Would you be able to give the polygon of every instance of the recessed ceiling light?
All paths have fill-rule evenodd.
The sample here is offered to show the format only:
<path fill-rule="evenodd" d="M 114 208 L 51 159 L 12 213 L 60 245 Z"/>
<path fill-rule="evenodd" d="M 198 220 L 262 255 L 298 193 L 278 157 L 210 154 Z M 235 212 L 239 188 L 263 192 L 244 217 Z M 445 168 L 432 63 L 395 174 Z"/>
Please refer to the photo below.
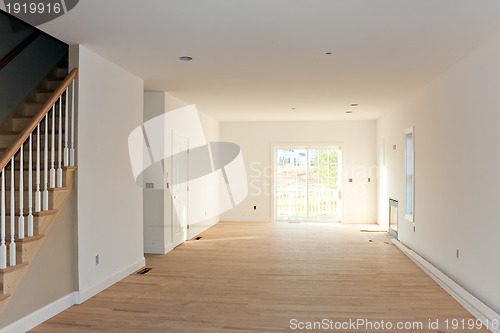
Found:
<path fill-rule="evenodd" d="M 331 52 L 326 52 L 325 55 L 331 55 L 333 53 Z"/>
<path fill-rule="evenodd" d="M 349 106 L 353 107 L 357 107 L 359 105 L 357 103 L 353 103 Z"/>
<path fill-rule="evenodd" d="M 182 56 L 178 58 L 179 60 L 184 61 L 189 61 L 193 60 L 193 58 L 189 56 Z"/>
<path fill-rule="evenodd" d="M 351 114 L 354 112 L 350 110 L 349 110 L 345 112 L 347 113 L 345 114 Z"/>

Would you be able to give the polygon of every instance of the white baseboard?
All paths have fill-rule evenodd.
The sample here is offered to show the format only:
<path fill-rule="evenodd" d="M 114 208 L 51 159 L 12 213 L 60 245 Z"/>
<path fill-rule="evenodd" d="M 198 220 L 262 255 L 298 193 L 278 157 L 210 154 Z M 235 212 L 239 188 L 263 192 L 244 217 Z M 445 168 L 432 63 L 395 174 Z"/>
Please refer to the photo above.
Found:
<path fill-rule="evenodd" d="M 1 333 L 13 333 L 26 332 L 30 330 L 63 311 L 75 304 L 78 297 L 78 292 L 75 291 L 45 306 L 9 325 L 1 329 L 0 330 Z"/>
<path fill-rule="evenodd" d="M 243 217 L 239 216 L 241 217 L 222 217 L 221 216 L 220 221 L 227 222 L 264 222 L 268 223 L 273 221 L 269 218 L 265 217 L 266 218 L 248 217 Z"/>
<path fill-rule="evenodd" d="M 79 292 L 76 300 L 76 304 L 80 304 L 119 281 L 141 268 L 145 266 L 145 257 L 119 271 L 98 283 L 86 289 Z"/>
<path fill-rule="evenodd" d="M 187 238 L 188 240 L 193 238 L 212 227 L 216 224 L 220 222 L 220 219 L 218 215 L 217 217 L 198 223 L 190 225 L 190 227 L 187 231 Z"/>
<path fill-rule="evenodd" d="M 169 250 L 170 252 L 170 248 L 169 246 L 165 247 L 160 245 L 146 245 L 145 243 L 144 248 L 144 253 L 147 254 L 166 254 Z"/>
<path fill-rule="evenodd" d="M 91 287 L 79 292 L 75 291 L 57 300 L 5 327 L 0 329 L 0 333 L 14 333 L 25 332 L 30 330 L 63 311 L 76 304 L 80 304 L 100 292 L 126 277 L 141 268 L 145 266 L 145 258 L 143 258 Z"/>
<path fill-rule="evenodd" d="M 500 325 L 500 315 L 494 311 L 459 285 L 434 266 L 421 257 L 415 252 L 407 247 L 396 239 L 392 239 L 393 243 L 414 262 L 427 274 L 464 307 L 468 311 L 475 317 L 484 323 L 488 323 L 491 332 L 500 333 L 500 328 L 497 327 Z M 492 328 L 492 323 L 496 323 L 495 327 Z"/>

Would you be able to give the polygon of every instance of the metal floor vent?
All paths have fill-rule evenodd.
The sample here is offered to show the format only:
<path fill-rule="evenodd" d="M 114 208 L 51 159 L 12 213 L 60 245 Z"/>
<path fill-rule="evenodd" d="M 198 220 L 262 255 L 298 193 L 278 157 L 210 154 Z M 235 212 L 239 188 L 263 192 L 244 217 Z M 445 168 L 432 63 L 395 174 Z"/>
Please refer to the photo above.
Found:
<path fill-rule="evenodd" d="M 141 270 L 136 274 L 140 274 L 143 275 L 147 273 L 153 269 L 151 268 L 145 268 Z"/>
<path fill-rule="evenodd" d="M 288 223 L 298 224 L 302 223 L 299 221 L 288 221 Z"/>

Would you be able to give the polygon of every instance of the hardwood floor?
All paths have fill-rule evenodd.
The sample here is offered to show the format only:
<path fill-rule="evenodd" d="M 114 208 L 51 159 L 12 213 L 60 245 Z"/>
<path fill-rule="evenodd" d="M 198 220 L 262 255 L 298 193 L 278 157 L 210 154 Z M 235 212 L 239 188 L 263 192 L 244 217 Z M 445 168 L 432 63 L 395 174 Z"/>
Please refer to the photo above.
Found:
<path fill-rule="evenodd" d="M 32 330 L 32 332 L 270 332 L 292 331 L 291 320 L 305 323 L 327 319 L 335 322 L 362 319 L 369 320 L 374 326 L 383 319 L 385 329 L 362 326 L 356 328 L 336 329 L 334 325 L 329 332 L 399 332 L 404 330 L 387 329 L 387 321 L 394 325 L 398 322 L 422 322 L 422 328 L 403 332 L 479 332 L 480 330 L 454 330 L 445 326 L 445 319 L 473 319 L 469 313 L 393 245 L 386 233 L 364 233 L 360 225 L 289 223 L 247 223 L 221 222 L 200 235 L 203 239 L 188 241 L 166 255 L 147 255 L 147 266 L 153 269 L 145 275 L 132 275 L 80 305 L 74 306 Z M 439 329 L 428 329 L 429 320 L 439 320 Z"/>

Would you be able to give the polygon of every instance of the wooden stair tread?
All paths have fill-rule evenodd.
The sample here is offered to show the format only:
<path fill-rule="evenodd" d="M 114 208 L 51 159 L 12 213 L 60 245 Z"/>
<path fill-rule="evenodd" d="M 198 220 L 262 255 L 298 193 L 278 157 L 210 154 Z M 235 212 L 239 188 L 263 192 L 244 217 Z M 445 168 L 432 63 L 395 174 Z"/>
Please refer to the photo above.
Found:
<path fill-rule="evenodd" d="M 55 214 L 59 211 L 55 209 L 50 209 L 52 210 L 47 210 L 38 212 L 34 212 L 33 210 L 32 214 L 34 217 L 41 216 L 45 216 Z M 28 210 L 24 209 L 23 212 L 23 216 L 26 218 L 28 215 Z M 10 209 L 6 209 L 5 215 L 8 216 L 10 216 Z M 16 210 L 15 215 L 16 216 L 20 216 L 20 214 L 19 210 Z"/>
<path fill-rule="evenodd" d="M 8 267 L 4 269 L 0 269 L 0 274 L 4 274 L 21 269 L 29 265 L 29 263 L 25 262 L 21 262 L 23 263 L 19 263 L 14 266 L 8 266 Z"/>
<path fill-rule="evenodd" d="M 76 170 L 77 168 L 78 167 L 70 166 L 61 166 L 62 170 Z M 29 171 L 29 162 L 24 162 L 23 165 L 23 171 Z M 15 171 L 19 171 L 19 163 L 20 162 L 16 161 L 17 162 L 15 166 Z M 35 172 L 36 172 L 35 162 L 34 164 L 33 162 L 32 171 Z M 40 170 L 43 171 L 44 170 L 43 165 L 43 163 L 41 163 L 41 165 Z M 10 166 L 8 166 L 8 170 L 10 171 Z M 55 167 L 56 171 L 58 168 L 59 167 Z M 49 169 L 50 171 L 50 167 L 49 165 Z M 1 154 L 1 150 L 0 152 Z"/>
<path fill-rule="evenodd" d="M 41 234 L 37 235 L 35 235 L 30 237 L 26 236 L 25 237 L 21 239 L 16 236 L 18 235 L 15 235 L 15 243 L 29 243 L 35 241 L 36 241 L 45 237 L 45 235 Z M 6 243 L 7 247 L 10 242 L 11 236 L 10 234 L 6 234 Z"/>
<path fill-rule="evenodd" d="M 45 237 L 45 235 L 43 234 L 38 234 L 40 235 L 36 235 L 29 237 L 25 237 L 22 239 L 16 239 L 15 242 L 23 243 L 27 243 L 39 240 Z"/>
<path fill-rule="evenodd" d="M 52 187 L 47 188 L 48 191 L 65 191 L 70 190 L 73 188 L 64 186 L 62 187 L 56 187 L 52 188 Z M 7 185 L 5 191 L 11 191 L 11 187 Z M 19 186 L 15 186 L 14 189 L 14 191 L 19 191 Z M 22 190 L 27 191 L 28 191 L 28 188 L 26 187 Z M 44 189 L 40 189 L 40 190 L 42 193 Z M 33 187 L 32 191 L 34 192 L 35 190 Z"/>
<path fill-rule="evenodd" d="M 15 119 L 31 119 L 35 116 L 33 115 L 13 115 L 12 118 Z M 57 112 L 56 117 L 56 119 L 59 118 L 59 114 Z M 64 118 L 65 118 L 64 114 L 63 117 Z"/>

